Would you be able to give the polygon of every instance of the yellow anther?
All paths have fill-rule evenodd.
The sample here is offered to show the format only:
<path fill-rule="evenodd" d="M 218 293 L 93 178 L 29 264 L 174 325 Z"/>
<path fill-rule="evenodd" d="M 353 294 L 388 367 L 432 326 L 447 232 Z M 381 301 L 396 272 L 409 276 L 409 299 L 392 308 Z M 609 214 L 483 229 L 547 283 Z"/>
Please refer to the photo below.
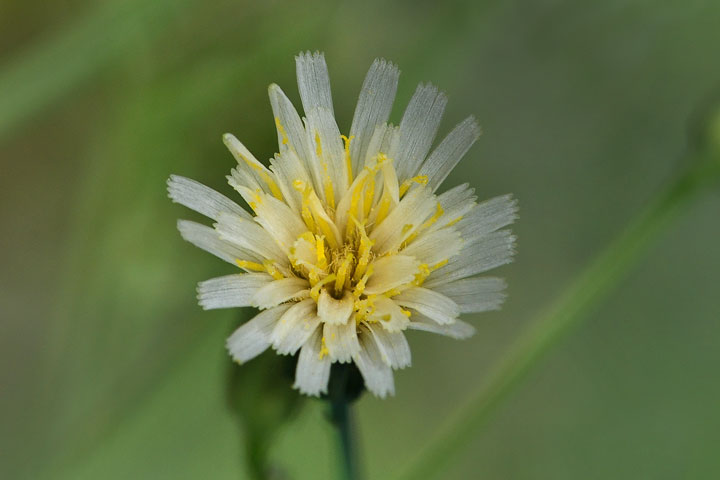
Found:
<path fill-rule="evenodd" d="M 412 183 L 417 183 L 422 185 L 426 185 L 428 183 L 428 179 L 427 175 L 419 175 L 406 180 L 402 183 L 400 187 L 399 192 L 400 197 L 404 196 L 404 195 L 409 189 Z"/>
<path fill-rule="evenodd" d="M 353 218 L 352 220 L 355 224 L 360 235 L 360 243 L 358 251 L 359 259 L 355 271 L 353 279 L 357 282 L 361 279 L 369 262 L 372 250 L 371 250 L 374 243 L 368 236 L 363 225 Z"/>
<path fill-rule="evenodd" d="M 350 142 L 356 137 L 352 136 L 348 137 L 344 135 L 340 135 L 344 143 L 344 157 L 346 165 L 347 173 L 348 185 L 351 185 L 353 180 L 352 167 L 352 162 L 350 154 Z"/>
<path fill-rule="evenodd" d="M 348 287 L 350 278 L 349 271 L 353 261 L 354 257 L 352 253 L 348 252 L 337 271 L 337 277 L 335 281 L 335 291 L 339 293 L 345 288 L 345 284 L 348 283 Z"/>
<path fill-rule="evenodd" d="M 269 260 L 266 260 L 263 264 L 265 269 L 271 276 L 277 280 L 279 280 L 285 278 L 285 276 L 281 273 L 273 262 Z"/>
<path fill-rule="evenodd" d="M 317 302 L 318 298 L 319 298 L 320 290 L 324 285 L 329 283 L 335 280 L 336 276 L 335 274 L 331 274 L 316 283 L 311 289 L 310 294 L 311 298 Z"/>
<path fill-rule="evenodd" d="M 236 262 L 240 268 L 256 271 L 265 271 L 265 267 L 261 264 L 254 262 L 244 260 L 236 259 Z"/>
<path fill-rule="evenodd" d="M 318 268 L 323 269 L 327 268 L 328 262 L 327 264 L 327 259 L 325 253 L 324 237 L 319 235 L 315 237 L 316 239 L 316 248 L 317 264 Z"/>
<path fill-rule="evenodd" d="M 367 270 L 360 280 L 356 285 L 353 293 L 356 297 L 360 297 L 364 290 L 367 282 L 373 272 L 373 266 L 372 264 L 368 266 Z"/>
<path fill-rule="evenodd" d="M 301 215 L 306 225 L 310 231 L 316 231 L 315 224 L 309 206 L 309 197 L 312 189 L 304 182 L 298 179 L 293 182 L 293 187 L 302 194 L 302 200 Z"/>
<path fill-rule="evenodd" d="M 402 314 L 406 316 L 406 317 L 410 317 L 411 316 L 411 312 L 409 310 L 401 309 Z"/>

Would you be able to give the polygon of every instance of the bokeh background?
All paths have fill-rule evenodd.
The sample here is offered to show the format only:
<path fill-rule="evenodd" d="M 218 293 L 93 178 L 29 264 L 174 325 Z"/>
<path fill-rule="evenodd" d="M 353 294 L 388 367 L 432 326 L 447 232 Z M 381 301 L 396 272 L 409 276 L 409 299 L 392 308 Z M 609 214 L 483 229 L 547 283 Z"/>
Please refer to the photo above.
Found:
<path fill-rule="evenodd" d="M 464 342 L 412 332 L 413 367 L 396 375 L 397 395 L 387 401 L 363 396 L 356 411 L 365 475 L 385 480 L 402 469 L 479 386 L 492 365 L 533 316 L 546 306 L 677 170 L 685 149 L 688 120 L 720 82 L 720 3 L 709 0 L 510 1 L 390 2 L 135 0 L 1 0 L 0 11 L 0 479 L 247 478 L 244 431 L 228 400 L 229 359 L 224 350 L 224 337 L 251 312 L 223 311 L 202 312 L 195 302 L 195 282 L 229 272 L 227 265 L 183 242 L 175 229 L 176 218 L 197 218 L 166 198 L 165 181 L 171 172 L 189 176 L 232 196 L 224 178 L 234 163 L 219 137 L 229 130 L 262 159 L 272 156 L 276 136 L 265 87 L 277 81 L 296 102 L 294 54 L 306 49 L 326 52 L 340 129 L 347 132 L 363 76 L 375 56 L 398 63 L 402 71 L 395 122 L 419 81 L 433 81 L 450 95 L 441 135 L 470 113 L 477 115 L 485 133 L 445 185 L 471 181 L 481 198 L 513 192 L 521 203 L 517 262 L 497 272 L 508 279 L 510 297 L 503 311 L 470 317 L 479 334 Z M 720 477 L 720 297 L 720 195 L 699 196 L 610 299 L 551 353 L 467 446 L 458 452 L 442 479 L 700 479 Z M 310 400 L 273 439 L 269 451 L 272 462 L 293 479 L 333 478 L 337 470 L 337 450 L 322 402 Z M 264 374 L 261 370 L 240 381 L 235 392 L 250 405 Z"/>

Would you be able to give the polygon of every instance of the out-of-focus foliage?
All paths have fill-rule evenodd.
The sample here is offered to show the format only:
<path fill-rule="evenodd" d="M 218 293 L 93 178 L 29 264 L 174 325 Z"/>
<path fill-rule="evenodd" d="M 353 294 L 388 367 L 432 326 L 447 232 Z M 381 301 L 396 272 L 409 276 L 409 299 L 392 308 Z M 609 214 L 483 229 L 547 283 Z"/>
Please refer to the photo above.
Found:
<path fill-rule="evenodd" d="M 273 155 L 275 136 L 265 88 L 275 81 L 295 100 L 293 55 L 305 49 L 326 51 L 340 128 L 347 131 L 363 75 L 375 56 L 398 62 L 402 71 L 396 120 L 418 81 L 432 81 L 450 94 L 444 133 L 471 112 L 478 117 L 485 133 L 447 183 L 472 182 L 481 198 L 513 191 L 521 202 L 518 262 L 498 273 L 508 277 L 511 297 L 504 311 L 471 318 L 479 334 L 465 342 L 413 334 L 413 367 L 397 375 L 397 397 L 384 401 L 362 397 L 358 421 L 368 478 L 387 478 L 422 446 L 454 408 L 479 385 L 492 362 L 536 310 L 547 303 L 674 170 L 685 145 L 686 121 L 720 82 L 720 3 L 703 0 L 652 2 L 646 0 L 498 2 L 256 2 L 31 0 L 0 2 L 0 256 L 0 479 L 237 478 L 247 474 L 244 465 L 248 443 L 228 402 L 228 360 L 223 339 L 239 323 L 238 312 L 203 312 L 195 305 L 194 283 L 232 269 L 182 241 L 174 228 L 177 217 L 200 219 L 166 199 L 164 181 L 171 172 L 192 177 L 231 195 L 224 178 L 234 162 L 220 142 L 221 133 L 232 131 L 262 159 Z M 465 451 L 445 478 L 712 478 L 719 475 L 720 390 L 715 371 L 720 359 L 720 307 L 716 292 L 720 274 L 718 196 L 704 196 L 610 301 L 554 355 Z M 269 456 L 293 478 L 328 478 L 335 470 L 336 452 L 321 402 L 312 401 L 270 441 Z M 249 405 L 262 386 L 263 357 L 232 390 Z"/>

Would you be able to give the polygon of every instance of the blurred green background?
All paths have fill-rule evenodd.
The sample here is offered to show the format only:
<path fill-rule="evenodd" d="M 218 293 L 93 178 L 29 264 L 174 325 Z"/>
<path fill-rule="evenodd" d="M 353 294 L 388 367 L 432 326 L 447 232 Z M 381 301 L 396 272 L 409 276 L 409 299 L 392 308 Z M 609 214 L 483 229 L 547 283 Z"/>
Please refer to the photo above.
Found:
<path fill-rule="evenodd" d="M 189 176 L 232 196 L 224 179 L 234 162 L 219 138 L 225 131 L 234 133 L 261 159 L 275 152 L 275 131 L 265 87 L 275 81 L 297 102 L 293 55 L 306 49 L 326 52 L 339 126 L 347 132 L 363 76 L 375 56 L 391 59 L 403 70 L 394 118 L 397 122 L 418 81 L 431 81 L 450 94 L 442 134 L 470 113 L 477 115 L 485 133 L 445 185 L 471 181 L 481 198 L 512 192 L 520 200 L 521 218 L 513 228 L 519 237 L 517 262 L 496 272 L 508 279 L 510 297 L 504 310 L 471 318 L 479 333 L 462 342 L 412 331 L 413 367 L 396 375 L 397 395 L 387 401 L 365 396 L 358 402 L 357 417 L 365 475 L 371 479 L 390 479 L 432 439 L 445 420 L 476 390 L 495 361 L 538 310 L 554 298 L 593 255 L 611 240 L 677 168 L 686 145 L 686 122 L 720 80 L 720 3 L 708 0 L 511 1 L 389 2 L 134 0 L 1 0 L 0 19 L 0 479 L 246 478 L 242 431 L 226 400 L 229 365 L 223 339 L 248 311 L 201 311 L 195 300 L 195 282 L 231 271 L 227 265 L 183 242 L 175 229 L 176 218 L 198 218 L 167 199 L 164 182 L 171 172 Z M 719 195 L 705 194 L 694 203 L 604 305 L 547 358 L 454 461 L 445 479 L 699 479 L 720 477 L 720 300 Z M 331 478 L 337 470 L 337 450 L 321 402 L 310 400 L 270 446 L 271 459 L 293 479 Z"/>

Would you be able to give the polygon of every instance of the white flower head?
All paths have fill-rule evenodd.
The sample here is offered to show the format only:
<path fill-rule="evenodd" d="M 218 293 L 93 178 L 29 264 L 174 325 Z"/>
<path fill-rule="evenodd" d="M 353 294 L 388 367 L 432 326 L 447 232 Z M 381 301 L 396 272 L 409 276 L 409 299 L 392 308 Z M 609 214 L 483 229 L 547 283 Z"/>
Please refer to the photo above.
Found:
<path fill-rule="evenodd" d="M 419 85 L 398 126 L 388 123 L 400 73 L 394 64 L 376 59 L 365 78 L 348 137 L 341 134 L 334 118 L 328 70 L 322 53 L 304 53 L 296 57 L 298 85 L 305 115 L 302 119 L 278 85 L 270 85 L 269 94 L 278 134 L 279 151 L 265 168 L 232 134 L 223 135 L 224 141 L 238 163 L 227 180 L 250 206 L 252 214 L 221 194 L 190 179 L 172 175 L 168 182 L 170 198 L 214 220 L 214 228 L 181 219 L 177 225 L 184 239 L 239 268 L 242 272 L 199 283 L 199 304 L 206 309 L 254 306 L 262 310 L 227 339 L 227 348 L 236 362 L 244 363 L 271 347 L 283 356 L 299 353 L 294 387 L 311 396 L 326 393 L 332 362 L 355 362 L 369 390 L 379 397 L 394 393 L 393 370 L 410 366 L 411 354 L 404 332 L 411 328 L 459 338 L 469 337 L 475 329 L 458 318 L 460 314 L 498 309 L 504 300 L 504 280 L 478 275 L 512 260 L 514 239 L 508 230 L 500 230 L 516 219 L 516 203 L 508 194 L 477 204 L 473 189 L 465 184 L 437 194 L 439 186 L 479 136 L 479 127 L 472 116 L 461 122 L 430 152 L 448 99 L 432 85 Z"/>

